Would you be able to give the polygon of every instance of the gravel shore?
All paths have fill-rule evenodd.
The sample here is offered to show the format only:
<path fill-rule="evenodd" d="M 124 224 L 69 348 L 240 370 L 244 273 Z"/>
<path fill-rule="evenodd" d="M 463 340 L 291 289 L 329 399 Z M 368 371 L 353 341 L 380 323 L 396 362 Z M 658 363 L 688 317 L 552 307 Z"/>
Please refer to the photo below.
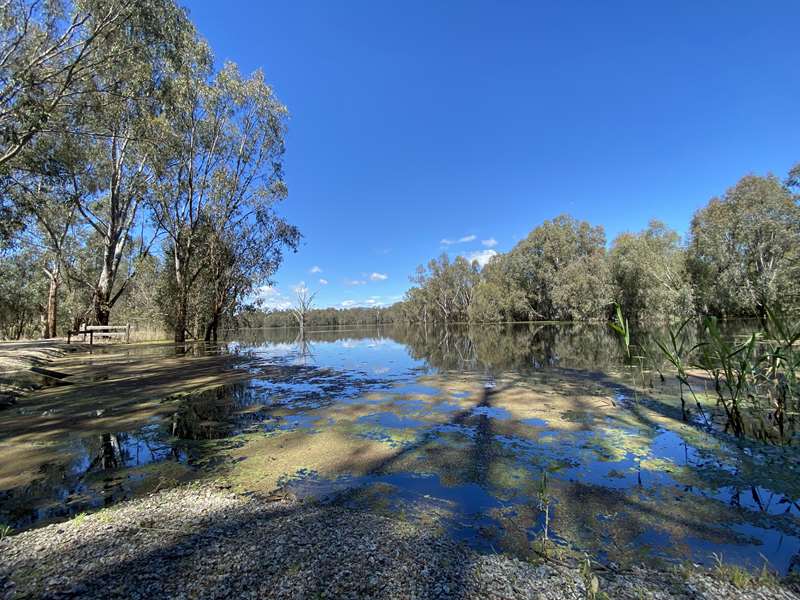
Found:
<path fill-rule="evenodd" d="M 140 498 L 94 514 L 18 534 L 0 541 L 0 598 L 228 598 L 504 598 L 569 599 L 588 598 L 579 570 L 560 566 L 534 565 L 501 555 L 480 555 L 471 549 L 413 523 L 339 507 L 298 502 L 292 499 L 267 499 L 237 495 L 207 483 L 186 486 Z M 637 599 L 708 598 L 800 599 L 800 595 L 782 586 L 740 589 L 700 571 L 687 575 L 643 569 L 615 573 L 598 572 L 600 591 L 610 598 Z"/>

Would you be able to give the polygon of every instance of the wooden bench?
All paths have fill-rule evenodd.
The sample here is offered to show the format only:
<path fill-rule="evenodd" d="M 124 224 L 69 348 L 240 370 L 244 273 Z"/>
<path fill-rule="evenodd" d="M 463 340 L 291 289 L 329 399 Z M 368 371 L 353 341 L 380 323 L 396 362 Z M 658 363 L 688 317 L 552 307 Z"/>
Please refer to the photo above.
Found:
<path fill-rule="evenodd" d="M 93 345 L 94 336 L 111 338 L 116 337 L 124 337 L 127 344 L 130 339 L 130 324 L 125 325 L 83 325 L 76 330 L 67 332 L 67 342 L 69 345 L 72 336 L 82 335 L 82 341 L 86 342 L 86 336 L 89 335 L 89 340 L 90 346 Z"/>

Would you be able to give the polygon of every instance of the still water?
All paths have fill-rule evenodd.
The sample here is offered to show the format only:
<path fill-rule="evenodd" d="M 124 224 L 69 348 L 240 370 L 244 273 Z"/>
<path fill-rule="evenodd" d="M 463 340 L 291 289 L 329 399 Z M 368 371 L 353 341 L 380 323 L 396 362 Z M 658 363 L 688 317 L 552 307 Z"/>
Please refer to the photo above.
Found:
<path fill-rule="evenodd" d="M 291 494 L 314 501 L 344 503 L 427 524 L 486 552 L 507 552 L 531 560 L 539 555 L 582 556 L 584 552 L 616 564 L 692 561 L 711 565 L 713 552 L 728 562 L 759 569 L 764 563 L 783 574 L 800 568 L 800 458 L 796 444 L 781 448 L 738 442 L 717 429 L 681 421 L 674 378 L 625 366 L 617 342 L 603 326 L 533 325 L 506 327 L 403 328 L 379 327 L 307 332 L 302 340 L 289 329 L 253 330 L 231 333 L 227 342 L 209 351 L 237 353 L 249 375 L 244 381 L 175 401 L 175 409 L 135 428 L 67 435 L 57 459 L 43 466 L 37 476 L 0 491 L 0 521 L 19 529 L 106 505 L 126 497 L 197 478 L 211 478 L 242 492 Z"/>

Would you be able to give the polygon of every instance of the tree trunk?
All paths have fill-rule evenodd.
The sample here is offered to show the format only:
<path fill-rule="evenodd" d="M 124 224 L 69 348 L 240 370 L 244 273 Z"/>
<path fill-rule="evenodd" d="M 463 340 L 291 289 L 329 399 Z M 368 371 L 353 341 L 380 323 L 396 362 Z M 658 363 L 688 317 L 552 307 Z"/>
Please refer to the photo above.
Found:
<path fill-rule="evenodd" d="M 61 282 L 60 273 L 56 272 L 55 274 L 49 276 L 50 282 L 49 284 L 48 299 L 46 311 L 46 321 L 44 329 L 44 338 L 49 339 L 57 336 L 57 321 L 58 299 L 58 294 Z"/>
<path fill-rule="evenodd" d="M 108 325 L 110 317 L 110 304 L 112 280 L 110 271 L 114 268 L 108 264 L 108 256 L 104 258 L 104 265 L 93 296 L 93 310 L 96 322 L 100 325 Z"/>
<path fill-rule="evenodd" d="M 180 344 L 184 343 L 186 339 L 187 316 L 188 310 L 188 286 L 187 277 L 184 270 L 185 264 L 181 257 L 180 249 L 180 245 L 176 243 L 173 246 L 175 275 L 177 292 L 178 296 L 175 309 L 174 336 L 174 341 Z"/>
<path fill-rule="evenodd" d="M 219 318 L 218 314 L 214 314 L 212 318 L 206 323 L 204 337 L 204 342 L 217 342 L 217 334 Z"/>
<path fill-rule="evenodd" d="M 768 321 L 767 304 L 763 301 L 757 303 L 757 315 L 760 323 L 762 327 L 766 328 Z"/>
<path fill-rule="evenodd" d="M 187 316 L 188 310 L 188 295 L 185 290 L 179 290 L 179 296 L 176 309 L 175 322 L 174 341 L 177 343 L 184 343 L 186 339 Z"/>

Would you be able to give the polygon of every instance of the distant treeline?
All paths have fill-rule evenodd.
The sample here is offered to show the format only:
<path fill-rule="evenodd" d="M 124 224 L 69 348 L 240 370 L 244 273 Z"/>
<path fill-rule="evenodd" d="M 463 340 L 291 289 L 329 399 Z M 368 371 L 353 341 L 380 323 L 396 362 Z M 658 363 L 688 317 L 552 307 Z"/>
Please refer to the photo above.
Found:
<path fill-rule="evenodd" d="M 397 320 L 416 322 L 489 322 L 557 320 L 585 321 L 609 318 L 615 301 L 621 305 L 626 316 L 640 322 L 660 322 L 699 314 L 726 317 L 764 317 L 768 306 L 792 313 L 800 309 L 800 201 L 800 164 L 796 165 L 784 181 L 772 176 L 745 176 L 720 198 L 714 198 L 694 215 L 686 240 L 657 220 L 642 232 L 620 234 L 608 249 L 603 228 L 564 214 L 536 227 L 508 253 L 494 256 L 484 268 L 459 256 L 452 260 L 445 254 L 418 268 L 403 302 L 393 307 Z"/>
<path fill-rule="evenodd" d="M 782 181 L 774 176 L 745 176 L 721 197 L 714 197 L 694 215 L 686 239 L 655 219 L 641 232 L 620 234 L 608 248 L 603 228 L 563 214 L 536 227 L 508 253 L 495 255 L 484 268 L 462 257 L 451 258 L 446 254 L 418 267 L 403 301 L 386 308 L 313 309 L 306 314 L 305 326 L 316 327 L 394 323 L 549 321 L 588 321 L 609 319 L 617 302 L 629 319 L 643 324 L 664 322 L 702 314 L 733 318 L 764 317 L 767 306 L 789 314 L 800 314 L 800 197 L 795 193 L 800 187 L 800 163 Z M 252 308 L 239 314 L 237 325 L 255 327 L 297 327 L 297 316 L 290 310 L 266 312 Z"/>
<path fill-rule="evenodd" d="M 400 311 L 400 305 L 398 304 L 385 308 L 373 307 L 338 309 L 334 308 L 312 309 L 305 314 L 305 327 L 313 328 L 343 326 L 385 324 L 397 322 L 403 319 L 404 315 Z M 245 328 L 252 327 L 256 328 L 267 327 L 298 327 L 298 321 L 294 312 L 290 310 L 279 310 L 267 312 L 250 307 L 239 314 L 236 325 Z"/>

